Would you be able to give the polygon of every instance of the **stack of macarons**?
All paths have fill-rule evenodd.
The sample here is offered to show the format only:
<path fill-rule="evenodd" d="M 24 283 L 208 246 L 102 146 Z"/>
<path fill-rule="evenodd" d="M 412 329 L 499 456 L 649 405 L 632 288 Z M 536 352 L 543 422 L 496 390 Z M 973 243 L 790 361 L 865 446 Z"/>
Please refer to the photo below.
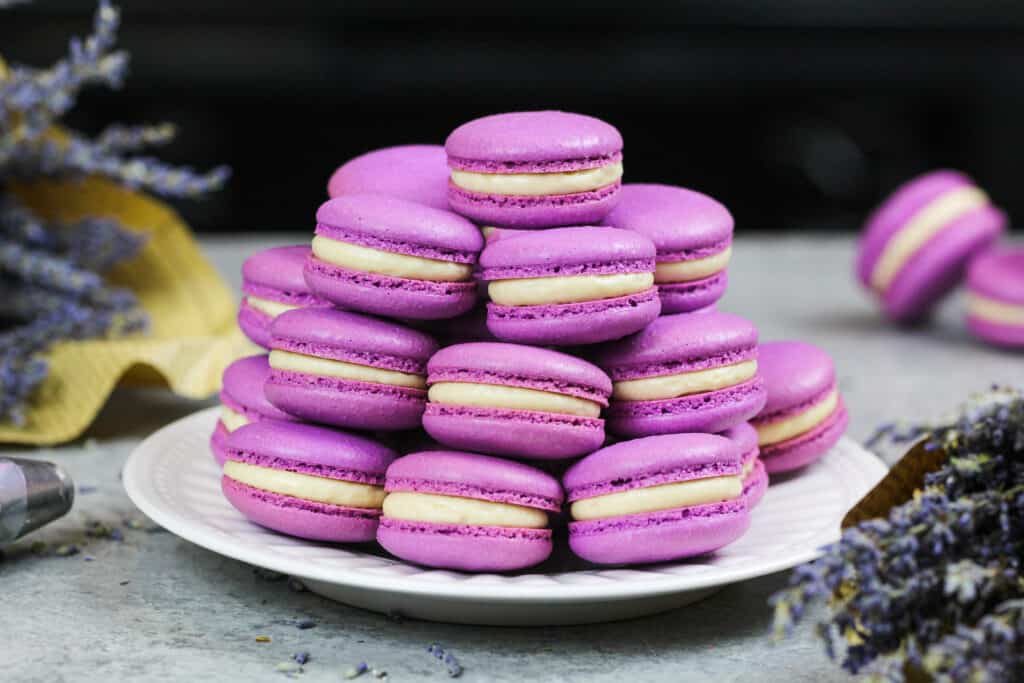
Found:
<path fill-rule="evenodd" d="M 613 126 L 592 116 L 548 111 L 491 115 L 459 126 L 442 145 L 409 145 L 373 151 L 343 164 L 329 179 L 329 200 L 318 208 L 312 246 L 272 250 L 247 260 L 241 325 L 270 354 L 240 361 L 224 375 L 223 416 L 212 438 L 226 496 L 250 520 L 280 532 L 318 540 L 357 542 L 377 540 L 386 551 L 412 563 L 468 571 L 510 571 L 535 566 L 553 553 L 558 526 L 568 520 L 568 548 L 585 561 L 601 564 L 655 563 L 714 551 L 744 535 L 768 484 L 767 472 L 799 467 L 823 455 L 846 424 L 833 379 L 813 354 L 800 392 L 760 369 L 758 331 L 750 321 L 715 309 L 726 288 L 734 221 L 723 205 L 700 192 L 666 185 L 622 184 L 622 137 Z"/>
<path fill-rule="evenodd" d="M 1022 349 L 1024 344 L 1024 248 L 995 245 L 1009 223 L 1006 214 L 992 203 L 988 195 L 963 173 L 939 169 L 917 177 L 900 186 L 874 211 L 865 224 L 858 251 L 855 271 L 860 283 L 877 297 L 886 316 L 898 323 L 915 323 L 924 320 L 946 296 L 965 280 L 967 285 L 967 328 L 980 339 L 997 346 Z"/>

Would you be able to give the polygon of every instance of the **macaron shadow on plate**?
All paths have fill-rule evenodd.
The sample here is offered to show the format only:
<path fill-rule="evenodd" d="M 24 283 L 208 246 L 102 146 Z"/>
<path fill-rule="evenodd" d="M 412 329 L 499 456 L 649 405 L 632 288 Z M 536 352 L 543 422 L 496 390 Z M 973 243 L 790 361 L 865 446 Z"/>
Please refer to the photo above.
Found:
<path fill-rule="evenodd" d="M 505 574 L 470 574 L 447 570 L 434 570 L 397 560 L 374 546 L 318 543 L 285 536 L 253 524 L 231 506 L 220 491 L 219 471 L 206 444 L 218 418 L 218 408 L 209 408 L 170 424 L 142 442 L 125 463 L 123 481 L 129 496 L 142 512 L 169 531 L 221 555 L 300 578 L 311 591 L 348 604 L 384 613 L 397 612 L 411 618 L 474 624 L 519 625 L 590 623 L 630 618 L 680 607 L 705 596 L 724 585 L 780 571 L 817 557 L 821 546 L 838 540 L 840 518 L 885 474 L 885 464 L 850 440 L 843 439 L 825 457 L 807 467 L 800 475 L 772 485 L 753 514 L 750 529 L 743 537 L 717 552 L 683 561 L 625 567 L 598 567 L 573 557 L 556 531 L 556 549 L 549 561 L 528 570 Z M 245 587 L 224 585 L 225 592 Z"/>

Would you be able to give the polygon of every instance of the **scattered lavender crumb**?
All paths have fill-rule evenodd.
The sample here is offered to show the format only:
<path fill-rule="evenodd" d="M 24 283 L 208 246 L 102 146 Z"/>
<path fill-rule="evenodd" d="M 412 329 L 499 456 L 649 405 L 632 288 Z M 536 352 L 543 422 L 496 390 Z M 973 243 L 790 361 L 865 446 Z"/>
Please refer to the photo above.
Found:
<path fill-rule="evenodd" d="M 64 544 L 59 546 L 55 549 L 55 553 L 57 556 L 64 557 L 72 556 L 77 554 L 81 551 L 78 546 L 73 544 Z"/>
<path fill-rule="evenodd" d="M 130 529 L 135 530 L 140 530 L 145 528 L 145 523 L 143 520 L 136 518 L 127 518 L 122 521 L 124 526 Z"/>
<path fill-rule="evenodd" d="M 425 650 L 445 665 L 449 676 L 453 678 L 459 677 L 463 672 L 463 668 L 455 656 L 450 652 L 445 650 L 440 644 L 435 642 L 428 646 Z"/>
<path fill-rule="evenodd" d="M 296 624 L 297 628 L 301 630 L 306 630 L 314 628 L 317 626 L 316 622 L 310 619 L 305 619 L 300 621 Z"/>
<path fill-rule="evenodd" d="M 131 583 L 130 580 L 124 580 L 120 582 L 119 581 L 119 585 L 123 586 L 127 585 Z"/>
<path fill-rule="evenodd" d="M 300 665 L 305 665 L 310 659 L 310 653 L 305 651 L 301 651 L 293 654 L 292 659 Z"/>
<path fill-rule="evenodd" d="M 300 592 L 304 592 L 308 589 L 306 587 L 300 580 L 293 577 L 288 578 L 288 588 L 293 592 L 299 593 Z"/>
<path fill-rule="evenodd" d="M 90 562 L 94 561 L 94 557 L 90 555 L 85 555 L 82 559 L 86 562 Z"/>
<path fill-rule="evenodd" d="M 77 493 L 81 495 L 86 495 L 94 493 L 98 490 L 98 486 L 88 485 L 79 485 L 77 489 Z"/>
<path fill-rule="evenodd" d="M 119 528 L 114 528 L 110 531 L 109 538 L 112 540 L 120 542 L 124 540 L 123 531 Z"/>
<path fill-rule="evenodd" d="M 368 671 L 368 665 L 364 662 L 360 662 L 359 664 L 345 671 L 343 675 L 344 678 L 349 680 L 357 678 Z"/>

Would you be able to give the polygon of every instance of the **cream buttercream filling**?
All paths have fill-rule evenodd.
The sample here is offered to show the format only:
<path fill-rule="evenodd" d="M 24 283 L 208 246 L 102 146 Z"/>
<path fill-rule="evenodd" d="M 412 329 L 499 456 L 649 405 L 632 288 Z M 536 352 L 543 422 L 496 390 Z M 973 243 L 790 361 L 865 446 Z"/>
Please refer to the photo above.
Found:
<path fill-rule="evenodd" d="M 312 251 L 316 257 L 331 264 L 354 271 L 375 273 L 400 278 L 442 282 L 458 282 L 468 280 L 472 274 L 472 265 L 391 252 L 331 239 L 317 234 L 312 240 Z"/>
<path fill-rule="evenodd" d="M 908 260 L 934 236 L 951 223 L 965 214 L 989 203 L 989 197 L 979 188 L 971 186 L 964 186 L 945 193 L 923 207 L 911 217 L 902 228 L 895 233 L 884 247 L 870 277 L 871 286 L 878 291 L 883 292 L 887 289 Z"/>
<path fill-rule="evenodd" d="M 245 297 L 248 305 L 257 310 L 273 318 L 287 311 L 299 308 L 298 306 L 282 303 L 250 295 Z"/>
<path fill-rule="evenodd" d="M 745 480 L 750 474 L 753 470 L 757 461 L 757 457 L 751 459 L 747 462 L 743 464 L 740 477 Z"/>
<path fill-rule="evenodd" d="M 613 397 L 622 400 L 632 401 L 643 400 L 661 400 L 722 389 L 739 384 L 755 376 L 757 371 L 757 362 L 753 359 L 724 366 L 696 371 L 619 381 L 613 384 Z"/>
<path fill-rule="evenodd" d="M 221 406 L 220 420 L 227 431 L 231 432 L 244 425 L 249 424 L 250 420 L 240 413 L 225 405 Z"/>
<path fill-rule="evenodd" d="M 758 434 L 758 445 L 767 445 L 776 444 L 804 433 L 814 428 L 830 416 L 838 405 L 839 395 L 837 390 L 833 390 L 824 398 L 803 411 L 788 418 L 761 424 L 754 424 Z"/>
<path fill-rule="evenodd" d="M 598 300 L 623 296 L 647 290 L 653 285 L 654 278 L 652 273 L 618 273 L 616 274 L 561 276 L 498 280 L 489 283 L 488 292 L 491 300 L 498 304 L 516 306 L 572 303 Z"/>
<path fill-rule="evenodd" d="M 974 294 L 967 294 L 967 309 L 969 314 L 987 321 L 999 324 L 1016 325 L 1024 325 L 1024 305 L 1010 304 Z"/>
<path fill-rule="evenodd" d="M 454 185 L 473 192 L 489 194 L 508 195 L 539 196 L 569 194 L 591 191 L 611 184 L 620 179 L 623 173 L 622 162 L 616 162 L 605 166 L 575 171 L 544 173 L 483 173 L 452 169 L 451 180 Z"/>
<path fill-rule="evenodd" d="M 385 517 L 397 519 L 445 524 L 527 528 L 545 528 L 549 522 L 545 511 L 518 505 L 448 495 L 413 492 L 391 492 L 383 502 L 383 513 Z"/>
<path fill-rule="evenodd" d="M 573 396 L 529 388 L 462 382 L 439 382 L 431 386 L 428 392 L 428 397 L 431 402 L 442 404 L 535 411 L 563 414 L 594 418 L 599 417 L 601 409 L 600 405 L 592 401 Z"/>
<path fill-rule="evenodd" d="M 223 474 L 234 480 L 252 487 L 278 494 L 326 504 L 360 508 L 380 508 L 386 495 L 383 487 L 372 485 L 333 479 L 307 474 L 274 469 L 232 460 L 226 460 L 223 470 Z"/>
<path fill-rule="evenodd" d="M 706 278 L 725 269 L 729 262 L 731 255 L 731 246 L 722 251 L 704 258 L 686 261 L 670 262 L 658 262 L 656 266 L 655 283 L 671 283 L 686 282 Z"/>
<path fill-rule="evenodd" d="M 573 519 L 580 521 L 644 513 L 712 503 L 736 499 L 741 495 L 743 487 L 742 476 L 720 476 L 666 484 L 612 493 L 574 501 L 569 508 Z"/>
<path fill-rule="evenodd" d="M 356 381 L 416 388 L 425 388 L 426 382 L 424 376 L 391 370 L 377 368 L 339 360 L 322 358 L 274 348 L 269 355 L 269 363 L 272 368 L 292 372 L 314 375 L 322 375 Z"/>

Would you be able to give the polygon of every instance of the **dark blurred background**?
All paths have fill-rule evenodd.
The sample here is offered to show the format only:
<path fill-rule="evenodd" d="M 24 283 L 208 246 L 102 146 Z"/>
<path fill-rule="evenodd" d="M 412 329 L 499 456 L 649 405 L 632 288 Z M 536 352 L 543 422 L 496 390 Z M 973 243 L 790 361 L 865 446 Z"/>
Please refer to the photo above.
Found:
<path fill-rule="evenodd" d="M 509 110 L 557 108 L 598 115 L 617 126 L 626 138 L 626 180 L 677 183 L 708 192 L 731 207 L 739 230 L 853 230 L 886 191 L 913 174 L 938 166 L 958 167 L 972 174 L 1012 215 L 1024 215 L 1024 196 L 1018 190 L 1024 161 L 1024 3 L 976 1 L 704 0 L 573 6 L 552 2 L 331 2 L 315 0 L 118 0 L 123 12 L 122 45 L 132 53 L 132 73 L 123 91 L 89 90 L 69 121 L 92 133 L 108 122 L 170 121 L 179 125 L 180 139 L 161 155 L 202 168 L 228 162 L 236 172 L 227 190 L 206 202 L 181 206 L 195 228 L 205 231 L 278 230 L 308 227 L 332 169 L 354 155 L 383 145 L 442 141 L 453 126 L 480 115 Z M 0 52 L 10 62 L 48 64 L 64 52 L 68 37 L 87 33 L 94 6 L 90 0 L 39 0 L 0 13 Z"/>

